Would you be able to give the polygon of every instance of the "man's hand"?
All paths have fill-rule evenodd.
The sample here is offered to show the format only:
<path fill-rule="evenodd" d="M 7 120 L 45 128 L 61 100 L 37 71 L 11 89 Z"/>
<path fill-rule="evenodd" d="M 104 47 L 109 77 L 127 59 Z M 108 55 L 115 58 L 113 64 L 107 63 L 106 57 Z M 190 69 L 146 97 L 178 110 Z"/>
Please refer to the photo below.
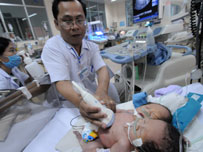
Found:
<path fill-rule="evenodd" d="M 115 112 L 116 110 L 116 106 L 115 101 L 112 100 L 108 95 L 108 88 L 110 80 L 109 74 L 108 70 L 106 66 L 105 66 L 101 68 L 97 71 L 98 81 L 98 86 L 96 91 L 95 96 L 100 102 L 101 100 L 101 103 L 105 105 L 109 108 Z"/>
<path fill-rule="evenodd" d="M 103 128 L 104 129 L 106 128 L 106 124 L 102 123 L 99 119 L 107 117 L 108 116 L 104 113 L 102 113 L 100 108 L 91 106 L 92 105 L 89 105 L 82 100 L 79 105 L 80 112 L 83 117 L 88 121 L 94 124 L 99 127 Z"/>
<path fill-rule="evenodd" d="M 109 95 L 102 91 L 97 92 L 99 91 L 97 91 L 95 95 L 95 96 L 101 103 L 102 104 L 103 104 L 108 108 L 115 112 L 116 110 L 116 106 L 115 101 L 108 96 Z"/>

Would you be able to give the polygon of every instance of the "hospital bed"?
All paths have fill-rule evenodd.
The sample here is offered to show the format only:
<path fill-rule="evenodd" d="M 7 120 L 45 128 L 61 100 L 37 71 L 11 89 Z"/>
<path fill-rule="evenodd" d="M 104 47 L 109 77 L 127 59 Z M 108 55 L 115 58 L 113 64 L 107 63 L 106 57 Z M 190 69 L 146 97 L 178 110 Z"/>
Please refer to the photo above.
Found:
<path fill-rule="evenodd" d="M 76 138 L 73 134 L 73 130 L 70 125 L 70 121 L 74 118 L 79 115 L 78 109 L 74 108 L 59 108 L 61 109 L 55 108 L 45 108 L 39 105 L 34 105 L 30 103 L 34 110 L 32 116 L 25 120 L 15 124 L 11 129 L 8 136 L 4 142 L 0 142 L 0 147 L 1 151 L 6 152 L 21 152 L 19 151 L 28 152 L 79 152 L 82 151 Z M 203 148 L 203 140 L 200 139 L 203 138 L 199 135 L 203 135 L 203 130 L 201 129 L 203 125 L 203 107 L 201 110 L 188 128 L 184 134 L 189 140 L 193 141 L 197 141 L 188 152 L 200 152 Z M 203 85 L 199 83 L 195 83 L 184 87 L 183 88 L 181 95 L 185 95 L 189 92 L 200 93 L 198 94 L 203 94 Z M 131 101 L 117 105 L 117 108 L 128 109 L 133 107 L 132 101 Z M 80 118 L 73 120 L 77 123 L 81 122 Z"/>
<path fill-rule="evenodd" d="M 51 119 L 55 114 L 57 110 L 57 108 L 46 108 L 42 106 L 34 104 L 29 102 L 29 103 L 26 104 L 26 108 L 32 109 L 28 114 L 27 119 L 24 120 L 14 124 L 8 122 L 9 120 L 6 121 L 9 123 L 4 122 L 8 126 L 2 126 L 3 124 L 4 123 L 0 124 L 1 134 L 3 131 L 7 131 L 6 128 L 7 127 L 9 130 L 8 136 L 4 140 L 0 142 L 0 151 L 5 152 L 19 152 L 23 150 L 44 127 L 45 126 L 48 124 Z"/>

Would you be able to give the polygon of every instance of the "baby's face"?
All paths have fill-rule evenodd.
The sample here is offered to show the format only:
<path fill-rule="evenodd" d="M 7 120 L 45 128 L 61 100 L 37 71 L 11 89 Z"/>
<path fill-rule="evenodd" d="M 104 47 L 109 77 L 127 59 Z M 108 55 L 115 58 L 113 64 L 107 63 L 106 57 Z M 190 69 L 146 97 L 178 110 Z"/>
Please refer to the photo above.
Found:
<path fill-rule="evenodd" d="M 164 107 L 158 104 L 146 104 L 148 105 L 144 105 L 140 107 L 139 107 L 136 109 L 139 114 L 144 118 L 159 119 L 163 118 L 167 118 L 170 114 L 168 110 Z"/>
<path fill-rule="evenodd" d="M 167 125 L 167 123 L 161 120 L 149 119 L 150 118 L 145 118 L 143 119 L 139 119 L 135 125 L 130 128 L 129 136 L 131 141 L 135 140 L 136 139 L 141 138 L 143 143 L 147 142 L 148 141 L 153 141 L 158 145 L 160 145 L 163 138 L 165 134 L 165 130 Z"/>

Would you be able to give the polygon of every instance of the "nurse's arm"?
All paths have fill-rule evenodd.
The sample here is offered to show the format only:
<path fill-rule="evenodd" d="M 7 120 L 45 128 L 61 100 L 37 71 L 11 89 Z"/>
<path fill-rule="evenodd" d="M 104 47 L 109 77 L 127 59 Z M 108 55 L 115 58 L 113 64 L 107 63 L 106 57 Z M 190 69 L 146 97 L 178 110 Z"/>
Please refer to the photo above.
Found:
<path fill-rule="evenodd" d="M 26 98 L 25 97 L 25 95 L 19 90 L 17 90 L 11 94 L 0 100 L 0 113 L 6 110 L 13 105 L 22 99 Z M 26 86 L 28 90 L 32 95 L 32 97 L 34 97 L 43 93 L 47 91 L 50 86 L 51 85 L 40 85 L 39 88 L 35 82 L 33 82 L 31 83 Z"/>
<path fill-rule="evenodd" d="M 100 127 L 101 127 L 105 128 L 105 124 L 98 120 L 98 119 L 107 117 L 106 116 L 106 114 L 100 112 L 101 109 L 97 107 L 94 107 L 85 103 L 82 99 L 82 98 L 73 88 L 71 81 L 67 80 L 63 80 L 65 81 L 60 81 L 56 82 L 56 87 L 59 93 L 66 99 L 71 102 L 77 107 L 79 108 L 81 114 L 84 118 L 88 120 L 92 123 Z"/>
<path fill-rule="evenodd" d="M 50 87 L 50 85 L 49 84 L 43 85 L 45 84 L 38 86 L 40 87 L 36 86 L 29 89 L 28 86 L 29 88 L 29 84 L 25 87 L 27 87 L 32 95 L 32 97 L 38 96 L 39 95 L 47 91 Z"/>
<path fill-rule="evenodd" d="M 97 71 L 98 79 L 98 86 L 95 94 L 98 100 L 103 101 L 106 106 L 111 109 L 115 112 L 116 108 L 115 106 L 115 102 L 108 96 L 108 88 L 110 80 L 109 74 L 108 70 L 106 66 L 105 66 L 101 68 Z"/>

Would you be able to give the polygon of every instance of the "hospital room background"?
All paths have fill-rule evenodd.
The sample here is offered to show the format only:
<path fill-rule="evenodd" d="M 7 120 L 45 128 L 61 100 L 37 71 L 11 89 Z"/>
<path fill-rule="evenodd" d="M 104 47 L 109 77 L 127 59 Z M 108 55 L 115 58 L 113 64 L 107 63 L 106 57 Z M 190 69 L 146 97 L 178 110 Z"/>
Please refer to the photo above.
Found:
<path fill-rule="evenodd" d="M 203 152 L 203 84 L 203 0 L 82 0 L 86 5 L 87 16 L 86 17 L 86 33 L 84 39 L 97 44 L 100 50 L 100 54 L 111 72 L 112 76 L 110 82 L 114 84 L 119 94 L 120 102 L 116 104 L 117 109 L 132 109 L 138 104 L 142 105 L 142 101 L 158 103 L 168 107 L 174 113 L 179 109 L 185 106 L 190 101 L 198 102 L 198 108 L 189 107 L 183 119 L 188 122 L 186 128 L 181 133 L 189 142 L 186 148 L 186 152 Z M 14 44 L 18 55 L 23 56 L 23 63 L 19 64 L 19 69 L 33 78 L 29 86 L 22 86 L 17 89 L 0 89 L 0 152 L 78 152 L 82 151 L 79 143 L 72 131 L 78 128 L 73 126 L 81 125 L 86 122 L 80 117 L 74 117 L 80 115 L 79 111 L 74 108 L 66 108 L 62 97 L 58 95 L 55 85 L 51 85 L 49 75 L 41 59 L 42 50 L 47 40 L 53 36 L 60 34 L 54 24 L 54 18 L 52 14 L 52 0 L 0 0 L 0 36 L 10 39 Z M 40 87 L 48 89 L 32 97 L 32 91 Z M 17 84 L 19 80 L 13 76 L 12 78 Z"/>

